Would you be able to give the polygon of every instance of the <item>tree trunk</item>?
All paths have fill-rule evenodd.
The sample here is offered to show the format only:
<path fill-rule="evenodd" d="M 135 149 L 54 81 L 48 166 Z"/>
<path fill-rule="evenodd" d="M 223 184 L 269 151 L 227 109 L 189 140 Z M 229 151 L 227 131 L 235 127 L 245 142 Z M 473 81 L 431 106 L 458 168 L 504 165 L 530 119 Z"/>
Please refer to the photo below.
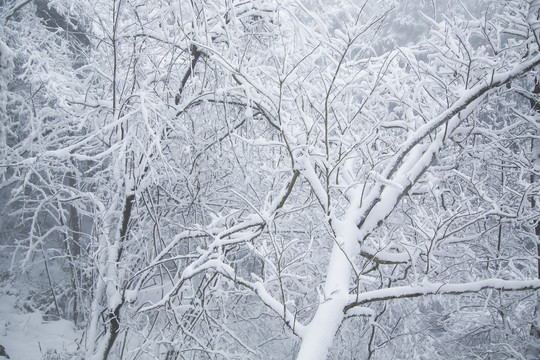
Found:
<path fill-rule="evenodd" d="M 111 278 L 117 280 L 115 284 L 108 283 L 107 286 L 106 297 L 118 295 L 120 282 L 117 276 L 117 264 L 120 262 L 124 244 L 127 236 L 129 223 L 132 214 L 133 202 L 135 199 L 135 194 L 129 194 L 125 199 L 121 226 L 119 234 L 118 247 L 117 245 L 116 254 L 111 254 L 112 259 L 110 259 L 109 270 L 112 274 Z M 109 325 L 108 323 L 107 339 L 101 360 L 106 360 L 117 338 L 120 331 L 120 312 L 125 300 L 121 297 L 115 307 L 111 309 L 109 307 L 107 317 Z M 113 290 L 112 287 L 116 287 Z"/>

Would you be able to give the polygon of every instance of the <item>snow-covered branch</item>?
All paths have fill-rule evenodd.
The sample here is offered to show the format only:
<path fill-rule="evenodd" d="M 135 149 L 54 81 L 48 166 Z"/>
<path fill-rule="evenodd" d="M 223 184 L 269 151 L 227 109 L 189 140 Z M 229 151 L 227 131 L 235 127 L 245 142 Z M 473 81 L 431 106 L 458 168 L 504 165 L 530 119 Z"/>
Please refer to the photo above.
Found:
<path fill-rule="evenodd" d="M 503 291 L 521 291 L 536 290 L 540 289 L 540 280 L 536 279 L 532 280 L 512 280 L 489 279 L 474 282 L 454 284 L 450 283 L 434 283 L 426 282 L 418 285 L 406 286 L 399 286 L 370 291 L 357 295 L 351 295 L 349 304 L 343 309 L 346 312 L 355 307 L 375 302 L 406 298 L 412 298 L 431 295 L 457 295 L 469 293 L 477 293 L 483 290 L 489 289 Z"/>

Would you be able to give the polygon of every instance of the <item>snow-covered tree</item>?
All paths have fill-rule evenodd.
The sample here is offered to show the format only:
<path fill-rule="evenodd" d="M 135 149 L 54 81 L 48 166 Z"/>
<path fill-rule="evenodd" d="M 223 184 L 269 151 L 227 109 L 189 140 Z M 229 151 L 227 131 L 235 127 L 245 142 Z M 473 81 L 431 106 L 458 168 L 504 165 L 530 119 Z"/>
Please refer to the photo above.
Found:
<path fill-rule="evenodd" d="M 524 0 L 463 2 L 365 2 L 169 0 L 154 1 L 126 0 L 40 1 L 3 4 L 0 34 L 0 88 L 2 197 L 9 201 L 3 210 L 19 228 L 3 244 L 18 264 L 28 269 L 35 255 L 62 264 L 70 282 L 63 291 L 49 278 L 56 314 L 76 320 L 86 327 L 85 351 L 88 358 L 211 358 L 406 358 L 533 357 L 538 355 L 540 266 L 538 191 L 538 68 L 540 64 L 539 3 Z"/>

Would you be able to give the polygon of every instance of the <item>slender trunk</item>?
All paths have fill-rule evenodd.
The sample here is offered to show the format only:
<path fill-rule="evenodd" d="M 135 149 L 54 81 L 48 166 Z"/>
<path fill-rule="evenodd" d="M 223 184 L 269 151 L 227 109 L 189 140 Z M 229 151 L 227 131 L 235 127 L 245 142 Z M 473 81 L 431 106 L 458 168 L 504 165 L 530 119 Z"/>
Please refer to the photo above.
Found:
<path fill-rule="evenodd" d="M 96 359 L 103 360 L 107 359 L 120 331 L 120 311 L 125 299 L 119 295 L 120 280 L 118 277 L 118 264 L 121 258 L 125 239 L 130 218 L 134 195 L 127 195 L 125 199 L 122 214 L 122 222 L 113 246 L 109 247 L 109 252 L 106 269 L 107 279 L 105 294 L 107 301 L 107 311 L 106 315 L 108 326 L 104 339 L 104 345 L 96 355 Z M 117 72 L 118 68 L 117 59 L 117 33 L 119 22 L 122 0 L 113 2 L 113 26 L 112 37 L 113 59 L 113 74 L 112 100 L 113 104 L 112 115 L 116 117 L 117 95 Z M 125 131 L 123 123 L 120 127 L 120 135 L 121 141 L 125 139 Z"/>
<path fill-rule="evenodd" d="M 540 338 L 540 296 L 537 291 L 536 298 L 536 303 L 533 316 L 533 322 L 531 326 L 530 333 L 533 337 Z M 540 279 L 540 219 L 538 219 L 535 228 L 537 256 L 537 278 Z M 540 113 L 540 103 L 535 100 L 531 99 L 531 107 L 535 112 Z M 533 94 L 540 94 L 540 84 L 538 78 L 535 78 L 535 86 L 533 90 Z M 533 195 L 531 199 L 531 205 L 532 209 L 536 209 L 536 200 Z M 534 155 L 534 138 L 531 142 L 531 150 Z M 532 185 L 536 180 L 534 175 L 531 175 L 530 179 Z"/>
<path fill-rule="evenodd" d="M 530 331 L 530 335 L 536 338 L 540 338 L 540 296 L 537 291 L 536 298 L 536 302 L 533 317 L 533 322 Z M 540 279 L 540 219 L 538 221 L 535 228 L 537 255 L 537 278 Z M 531 201 L 531 205 L 534 209 L 536 206 L 536 202 L 534 198 Z M 534 180 L 534 176 L 531 176 L 531 179 Z"/>
<path fill-rule="evenodd" d="M 103 356 L 103 360 L 106 360 L 116 340 L 119 333 L 120 327 L 120 312 L 123 302 L 116 306 L 114 310 L 110 312 L 108 316 L 109 326 L 109 337 L 106 344 Z"/>
<path fill-rule="evenodd" d="M 76 207 L 70 204 L 69 211 L 69 224 L 71 232 L 71 240 L 70 245 L 71 253 L 73 257 L 78 258 L 81 252 L 80 245 L 80 233 L 81 235 L 79 214 Z M 68 180 L 68 184 L 70 188 L 76 188 L 76 181 L 74 173 L 68 173 L 67 176 Z"/>
<path fill-rule="evenodd" d="M 58 318 L 61 318 L 61 315 L 56 295 L 54 288 L 54 286 L 50 273 L 48 265 L 48 261 L 44 250 L 43 245 L 41 245 L 41 250 L 44 261 L 44 264 L 51 292 L 54 302 Z"/>
<path fill-rule="evenodd" d="M 540 219 L 537 223 L 535 230 L 536 238 L 537 236 L 536 240 L 537 246 L 536 245 L 537 251 L 537 278 L 540 279 Z"/>
<path fill-rule="evenodd" d="M 78 321 L 78 298 L 79 294 L 78 290 L 77 281 L 80 277 L 80 273 L 76 264 L 80 257 L 81 250 L 80 239 L 81 230 L 80 232 L 79 214 L 77 208 L 71 204 L 69 207 L 69 226 L 71 234 L 71 240 L 67 245 L 69 248 L 71 275 L 71 286 L 73 290 L 73 305 L 72 303 L 73 320 L 76 326 Z M 74 173 L 68 173 L 67 175 L 69 187 L 74 188 L 76 187 L 76 181 Z"/>
<path fill-rule="evenodd" d="M 73 239 L 70 240 L 69 234 L 63 233 L 63 241 L 66 252 L 66 254 L 71 272 L 70 284 L 73 292 L 73 305 L 72 309 L 73 313 L 73 320 L 76 326 L 77 325 L 78 311 L 77 312 L 78 304 L 78 290 L 77 281 L 79 277 L 79 272 L 75 263 L 78 256 L 74 258 L 73 252 L 73 248 L 71 244 L 73 241 Z M 62 214 L 60 212 L 59 222 L 62 227 L 64 227 L 66 223 Z M 74 207 L 70 205 L 70 217 L 71 215 L 71 211 Z M 67 219 L 67 222 L 71 225 L 71 219 Z M 73 232 L 72 228 L 69 229 Z"/>
<path fill-rule="evenodd" d="M 111 308 L 108 309 L 107 319 L 108 321 L 108 330 L 106 336 L 106 342 L 101 359 L 106 360 L 120 332 L 120 312 L 124 302 L 123 296 L 120 297 L 119 291 L 120 281 L 117 276 L 117 272 L 118 264 L 121 259 L 124 244 L 127 236 L 129 223 L 131 217 L 133 205 L 135 198 L 135 194 L 129 194 L 125 199 L 122 215 L 122 221 L 118 239 L 113 251 L 109 254 L 109 262 L 108 271 L 109 275 L 112 279 L 116 279 L 116 283 L 108 283 L 107 286 L 106 297 L 119 296 L 117 302 L 111 301 L 115 305 Z"/>

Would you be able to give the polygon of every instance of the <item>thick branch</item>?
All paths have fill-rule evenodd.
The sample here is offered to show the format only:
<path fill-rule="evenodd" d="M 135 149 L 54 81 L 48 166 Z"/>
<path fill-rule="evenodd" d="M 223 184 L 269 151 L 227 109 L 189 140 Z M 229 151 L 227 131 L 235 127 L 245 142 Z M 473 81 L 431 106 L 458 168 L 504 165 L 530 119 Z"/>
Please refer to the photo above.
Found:
<path fill-rule="evenodd" d="M 382 178 L 389 180 L 395 179 L 396 175 L 404 166 L 407 161 L 407 156 L 428 136 L 433 133 L 436 129 L 450 121 L 460 113 L 468 108 L 490 90 L 499 87 L 524 74 L 540 64 L 540 54 L 533 58 L 517 66 L 510 71 L 492 76 L 491 81 L 480 84 L 464 92 L 462 96 L 449 108 L 433 120 L 422 126 L 407 139 L 400 149 L 389 162 L 384 171 L 380 174 Z M 381 200 L 381 194 L 386 186 L 384 183 L 379 183 L 370 193 L 365 204 L 359 212 L 357 219 L 358 228 L 362 227 L 368 216 Z M 433 149 L 432 152 L 435 156 L 439 149 Z M 424 170 L 430 166 L 430 164 L 426 164 Z M 412 185 L 414 181 L 409 182 Z"/>
<path fill-rule="evenodd" d="M 455 295 L 478 292 L 482 290 L 491 289 L 505 291 L 518 291 L 535 290 L 540 289 L 540 280 L 516 280 L 516 281 L 496 279 L 489 279 L 481 281 L 459 284 L 432 283 L 422 284 L 415 286 L 401 286 L 371 291 L 358 295 L 351 295 L 351 301 L 344 309 L 345 312 L 355 307 L 374 302 L 391 300 L 395 299 L 412 298 L 436 294 Z"/>

